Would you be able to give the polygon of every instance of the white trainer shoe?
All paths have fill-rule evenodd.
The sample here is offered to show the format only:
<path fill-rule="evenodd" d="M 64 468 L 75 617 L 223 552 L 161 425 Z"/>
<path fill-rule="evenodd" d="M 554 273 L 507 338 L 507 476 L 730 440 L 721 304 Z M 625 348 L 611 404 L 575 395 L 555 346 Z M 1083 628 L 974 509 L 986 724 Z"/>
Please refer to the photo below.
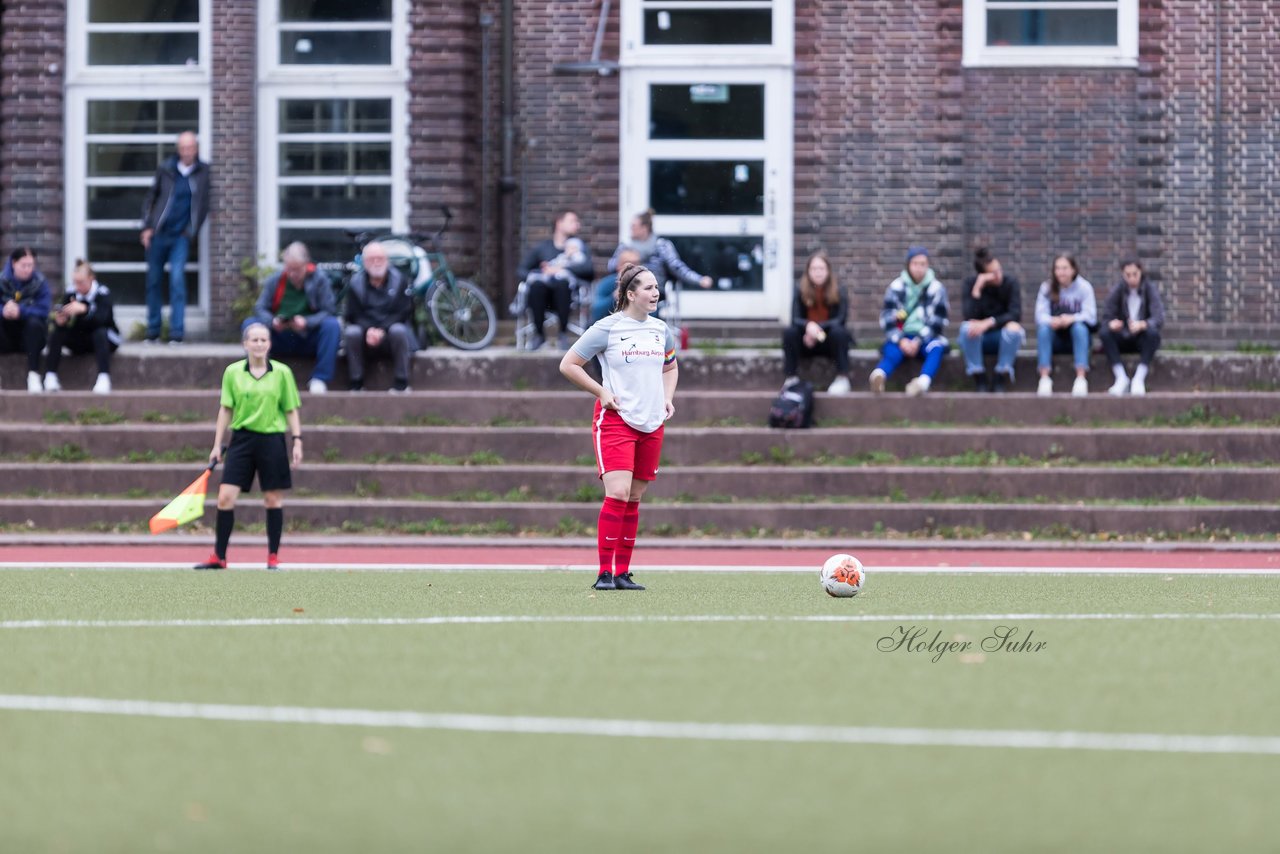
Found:
<path fill-rule="evenodd" d="M 1108 391 L 1109 394 L 1115 396 L 1122 396 L 1130 391 L 1130 382 L 1128 377 L 1118 377 Z"/>
<path fill-rule="evenodd" d="M 58 375 L 55 373 L 46 373 L 43 384 L 44 391 L 54 393 L 62 391 Z"/>
<path fill-rule="evenodd" d="M 908 382 L 905 387 L 905 394 L 909 397 L 913 397 L 922 395 L 928 391 L 931 384 L 928 378 L 922 375 L 915 378 Z"/>
<path fill-rule="evenodd" d="M 38 394 L 43 393 L 44 389 L 40 375 L 34 371 L 28 371 L 27 382 L 28 392 L 32 394 Z"/>
<path fill-rule="evenodd" d="M 112 390 L 112 386 L 109 373 L 99 373 L 91 392 L 98 394 L 109 394 Z"/>
<path fill-rule="evenodd" d="M 327 384 L 323 381 L 312 378 L 309 383 L 308 389 L 310 394 L 325 394 L 328 390 Z"/>
<path fill-rule="evenodd" d="M 841 375 L 836 377 L 827 389 L 828 393 L 834 395 L 841 395 L 848 394 L 851 390 L 851 384 L 849 380 L 846 376 Z"/>
<path fill-rule="evenodd" d="M 878 394 L 883 393 L 887 375 L 882 369 L 876 368 L 871 373 L 869 379 L 869 387 L 872 392 Z"/>
<path fill-rule="evenodd" d="M 1088 395 L 1088 384 L 1086 376 L 1077 376 L 1073 383 L 1072 389 L 1071 393 L 1073 397 L 1084 397 Z"/>
<path fill-rule="evenodd" d="M 1037 388 L 1037 395 L 1041 397 L 1048 397 L 1052 395 L 1053 390 L 1051 377 L 1047 375 L 1040 377 Z"/>
<path fill-rule="evenodd" d="M 1145 381 L 1144 379 L 1134 378 L 1130 386 L 1130 393 L 1135 396 L 1143 396 L 1146 394 Z"/>

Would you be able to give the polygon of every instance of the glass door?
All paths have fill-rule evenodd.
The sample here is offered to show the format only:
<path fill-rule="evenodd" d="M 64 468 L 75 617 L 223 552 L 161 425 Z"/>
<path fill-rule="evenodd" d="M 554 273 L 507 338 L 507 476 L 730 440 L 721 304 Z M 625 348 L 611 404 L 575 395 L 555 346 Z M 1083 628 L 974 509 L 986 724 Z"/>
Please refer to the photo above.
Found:
<path fill-rule="evenodd" d="M 713 281 L 711 288 L 683 287 L 680 314 L 690 318 L 781 318 L 789 308 L 790 282 L 792 169 L 792 74 L 790 68 L 685 68 L 666 66 L 630 68 L 624 74 L 621 235 L 627 238 L 631 218 L 648 208 L 654 211 L 654 233 L 672 241 L 685 264 Z"/>

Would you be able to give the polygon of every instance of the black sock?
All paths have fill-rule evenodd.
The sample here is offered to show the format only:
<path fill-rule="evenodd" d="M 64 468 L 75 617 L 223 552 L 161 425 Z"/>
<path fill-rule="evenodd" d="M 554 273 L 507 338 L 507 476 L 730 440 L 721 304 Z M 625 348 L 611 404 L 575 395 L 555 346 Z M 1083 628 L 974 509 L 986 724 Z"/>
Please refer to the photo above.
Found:
<path fill-rule="evenodd" d="M 268 540 L 268 548 L 269 554 L 278 554 L 283 528 L 283 508 L 266 508 L 266 525 Z"/>
<path fill-rule="evenodd" d="M 216 538 L 215 553 L 221 560 L 225 560 L 229 542 L 234 525 L 234 509 L 218 509 L 216 519 Z"/>

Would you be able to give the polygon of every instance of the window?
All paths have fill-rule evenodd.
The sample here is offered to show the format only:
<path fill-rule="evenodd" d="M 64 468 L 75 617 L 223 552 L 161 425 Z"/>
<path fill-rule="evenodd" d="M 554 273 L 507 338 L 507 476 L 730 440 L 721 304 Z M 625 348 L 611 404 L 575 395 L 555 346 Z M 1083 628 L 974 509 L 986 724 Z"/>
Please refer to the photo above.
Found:
<path fill-rule="evenodd" d="M 779 61 L 791 64 L 793 3 L 780 0 L 639 0 L 622 4 L 625 36 L 622 47 L 623 62 L 669 62 L 682 65 L 731 64 L 756 64 L 771 55 Z"/>
<path fill-rule="evenodd" d="M 404 53 L 401 48 L 407 2 L 394 0 L 271 0 L 263 4 L 261 16 L 264 68 L 269 71 L 306 71 L 317 66 L 339 66 L 347 70 L 367 69 L 376 73 L 404 66 Z"/>
<path fill-rule="evenodd" d="M 141 66 L 151 68 L 159 66 L 199 67 L 202 61 L 201 0 L 168 0 L 162 3 L 139 3 L 134 0 L 87 0 L 87 10 L 84 1 L 70 4 L 73 11 L 78 6 L 88 12 L 82 19 L 71 13 L 73 36 L 84 39 L 83 62 L 84 66 Z"/>
<path fill-rule="evenodd" d="M 1138 0 L 964 0 L 964 61 L 966 66 L 1135 66 L 1137 61 Z"/>

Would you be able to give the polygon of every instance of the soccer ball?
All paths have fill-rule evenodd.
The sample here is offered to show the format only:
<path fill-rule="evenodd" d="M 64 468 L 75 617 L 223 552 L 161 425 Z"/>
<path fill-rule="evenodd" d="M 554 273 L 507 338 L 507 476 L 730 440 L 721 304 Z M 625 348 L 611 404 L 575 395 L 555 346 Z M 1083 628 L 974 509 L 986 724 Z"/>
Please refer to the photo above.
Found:
<path fill-rule="evenodd" d="M 857 595 L 862 588 L 865 581 L 865 570 L 857 558 L 847 554 L 836 554 L 827 559 L 822 568 L 820 575 L 822 586 L 828 595 L 839 598 L 849 598 Z"/>

